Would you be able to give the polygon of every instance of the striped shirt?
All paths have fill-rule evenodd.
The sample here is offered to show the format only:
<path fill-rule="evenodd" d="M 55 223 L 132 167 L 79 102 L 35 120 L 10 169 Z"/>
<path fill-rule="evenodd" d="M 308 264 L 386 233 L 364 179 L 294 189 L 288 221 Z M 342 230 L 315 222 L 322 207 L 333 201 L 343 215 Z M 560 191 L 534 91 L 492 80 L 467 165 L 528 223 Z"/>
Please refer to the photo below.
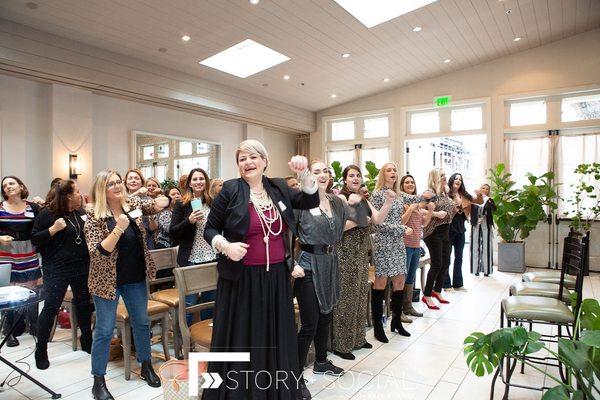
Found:
<path fill-rule="evenodd" d="M 407 248 L 419 248 L 422 235 L 422 228 L 423 216 L 418 208 L 412 212 L 408 221 L 407 224 L 414 232 L 410 235 L 404 234 L 404 243 Z"/>
<path fill-rule="evenodd" d="M 0 245 L 0 264 L 10 264 L 12 269 L 11 274 L 11 282 L 18 283 L 23 283 L 39 279 L 41 275 L 38 253 L 31 242 L 31 232 L 38 208 L 33 204 L 28 202 L 25 210 L 21 213 L 14 214 L 8 211 L 5 207 L 4 201 L 0 206 L 0 235 L 8 235 L 14 238 L 10 245 Z"/>

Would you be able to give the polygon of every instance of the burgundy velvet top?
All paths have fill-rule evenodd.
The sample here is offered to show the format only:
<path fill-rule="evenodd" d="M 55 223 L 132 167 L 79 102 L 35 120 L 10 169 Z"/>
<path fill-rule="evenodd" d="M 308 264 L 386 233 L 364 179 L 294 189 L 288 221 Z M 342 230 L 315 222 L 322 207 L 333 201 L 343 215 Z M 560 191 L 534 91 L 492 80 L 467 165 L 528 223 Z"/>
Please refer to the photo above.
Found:
<path fill-rule="evenodd" d="M 248 266 L 265 266 L 267 262 L 266 253 L 266 245 L 264 241 L 264 236 L 259 216 L 251 202 L 248 206 L 250 218 L 250 225 L 246 236 L 245 243 L 249 245 L 247 252 L 243 260 L 243 265 Z M 276 236 L 269 234 L 269 258 L 270 265 L 283 262 L 286 259 L 283 233 L 288 229 L 281 217 L 272 227 L 273 231 L 277 232 L 281 223 L 285 224 L 280 234 Z"/>

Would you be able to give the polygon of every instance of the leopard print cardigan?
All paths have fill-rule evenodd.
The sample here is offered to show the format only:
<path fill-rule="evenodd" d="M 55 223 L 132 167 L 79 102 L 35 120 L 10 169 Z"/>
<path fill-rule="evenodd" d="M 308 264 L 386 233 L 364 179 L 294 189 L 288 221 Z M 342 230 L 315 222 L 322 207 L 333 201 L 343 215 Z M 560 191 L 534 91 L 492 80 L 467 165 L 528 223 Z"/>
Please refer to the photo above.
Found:
<path fill-rule="evenodd" d="M 92 295 L 111 300 L 116 299 L 116 265 L 118 254 L 117 246 L 110 255 L 105 255 L 100 252 L 97 247 L 110 233 L 105 219 L 98 219 L 94 217 L 93 209 L 93 205 L 87 205 L 85 209 L 87 217 L 84 227 L 84 233 L 87 244 L 90 257 L 90 267 L 88 281 L 89 290 Z M 143 236 L 142 241 L 147 275 L 149 279 L 154 279 L 156 274 L 156 267 L 147 247 L 146 236 L 146 231 L 143 226 L 142 218 L 141 216 L 134 219 Z M 141 209 L 143 215 L 149 215 L 154 213 L 154 203 L 152 199 L 143 200 L 136 197 L 127 199 L 130 210 Z"/>

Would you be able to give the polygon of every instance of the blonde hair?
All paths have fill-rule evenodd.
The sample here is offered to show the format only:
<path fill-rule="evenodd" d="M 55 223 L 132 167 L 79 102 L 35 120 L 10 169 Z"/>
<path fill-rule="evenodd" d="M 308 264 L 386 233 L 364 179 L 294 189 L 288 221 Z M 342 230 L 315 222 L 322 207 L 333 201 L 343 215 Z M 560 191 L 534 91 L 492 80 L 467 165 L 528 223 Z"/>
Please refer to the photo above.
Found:
<path fill-rule="evenodd" d="M 434 168 L 429 172 L 428 179 L 428 188 L 432 190 L 439 196 L 445 194 L 444 188 L 442 185 L 441 176 L 444 171 L 442 168 Z"/>
<path fill-rule="evenodd" d="M 210 181 L 209 194 L 210 197 L 214 200 L 214 199 L 217 195 L 216 190 L 217 184 L 220 183 L 222 185 L 224 183 L 223 179 L 215 178 Z"/>
<path fill-rule="evenodd" d="M 107 189 L 106 185 L 110 179 L 114 175 L 118 176 L 120 180 L 122 180 L 121 175 L 117 172 L 113 170 L 103 170 L 98 173 L 93 184 L 91 194 L 91 199 L 93 203 L 94 218 L 99 219 L 103 219 L 113 215 L 112 214 L 108 205 L 106 193 Z M 127 200 L 126 189 L 123 187 L 124 192 L 121 201 L 121 206 L 125 212 L 129 212 L 129 207 Z M 125 185 L 123 181 L 121 185 Z"/>
<path fill-rule="evenodd" d="M 145 183 L 144 187 L 148 187 L 147 186 L 150 181 L 154 182 L 157 186 L 159 190 L 159 193 L 157 194 L 163 194 L 163 191 L 161 185 L 159 181 L 156 177 L 149 177 L 151 178 L 147 178 Z"/>
<path fill-rule="evenodd" d="M 375 186 L 375 190 L 379 190 L 383 187 L 385 183 L 384 170 L 390 165 L 394 166 L 396 169 L 396 176 L 398 176 L 398 169 L 397 165 L 393 162 L 386 162 L 380 169 L 378 175 L 377 181 Z M 393 190 L 396 194 L 400 194 L 399 182 L 397 178 L 394 183 L 392 188 L 388 188 Z"/>
<path fill-rule="evenodd" d="M 238 161 L 239 154 L 243 152 L 250 154 L 256 154 L 265 160 L 266 164 L 265 168 L 265 172 L 268 167 L 269 163 L 269 159 L 268 154 L 266 149 L 262 143 L 256 140 L 251 139 L 243 141 L 239 144 L 235 156 L 236 160 L 236 164 L 239 164 Z"/>

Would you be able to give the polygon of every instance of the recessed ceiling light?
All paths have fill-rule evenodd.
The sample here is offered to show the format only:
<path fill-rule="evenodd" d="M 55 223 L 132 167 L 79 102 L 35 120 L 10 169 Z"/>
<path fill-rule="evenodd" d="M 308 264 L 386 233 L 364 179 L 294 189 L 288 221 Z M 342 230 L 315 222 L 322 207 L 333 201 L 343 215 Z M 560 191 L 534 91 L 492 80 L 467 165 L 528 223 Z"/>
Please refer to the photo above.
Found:
<path fill-rule="evenodd" d="M 335 98 L 338 96 L 336 94 L 332 94 L 331 97 L 331 98 Z"/>
<path fill-rule="evenodd" d="M 389 78 L 385 78 L 384 77 L 383 82 L 387 82 L 385 83 L 389 82 Z"/>
<path fill-rule="evenodd" d="M 444 63 L 448 63 L 447 64 L 451 62 L 451 60 L 450 59 L 446 59 L 445 58 Z"/>
<path fill-rule="evenodd" d="M 285 80 L 289 80 L 290 78 L 290 76 L 288 75 L 284 75 L 283 79 Z"/>
<path fill-rule="evenodd" d="M 183 35 L 181 38 L 182 41 L 187 42 L 191 40 L 191 37 L 188 35 Z"/>
<path fill-rule="evenodd" d="M 413 28 L 413 32 L 418 32 L 422 30 L 422 27 L 418 26 L 417 26 Z"/>
<path fill-rule="evenodd" d="M 343 53 L 342 56 L 343 58 L 347 58 L 350 57 L 350 53 Z"/>
<path fill-rule="evenodd" d="M 509 9 L 505 11 L 506 15 L 509 15 L 513 12 L 511 11 L 513 10 Z"/>
<path fill-rule="evenodd" d="M 258 4 L 260 1 L 261 0 L 249 0 L 250 3 L 254 5 Z"/>
<path fill-rule="evenodd" d="M 515 42 L 517 42 L 521 40 L 521 37 L 516 37 L 512 40 Z"/>
<path fill-rule="evenodd" d="M 333 0 L 340 6 L 366 26 L 368 28 L 372 27 L 432 3 L 438 0 L 405 0 L 401 1 L 379 0 L 362 1 L 356 0 Z"/>
<path fill-rule="evenodd" d="M 247 38 L 246 40 L 231 47 L 198 63 L 242 78 L 250 76 L 284 62 L 290 60 L 290 58 L 261 44 Z"/>

